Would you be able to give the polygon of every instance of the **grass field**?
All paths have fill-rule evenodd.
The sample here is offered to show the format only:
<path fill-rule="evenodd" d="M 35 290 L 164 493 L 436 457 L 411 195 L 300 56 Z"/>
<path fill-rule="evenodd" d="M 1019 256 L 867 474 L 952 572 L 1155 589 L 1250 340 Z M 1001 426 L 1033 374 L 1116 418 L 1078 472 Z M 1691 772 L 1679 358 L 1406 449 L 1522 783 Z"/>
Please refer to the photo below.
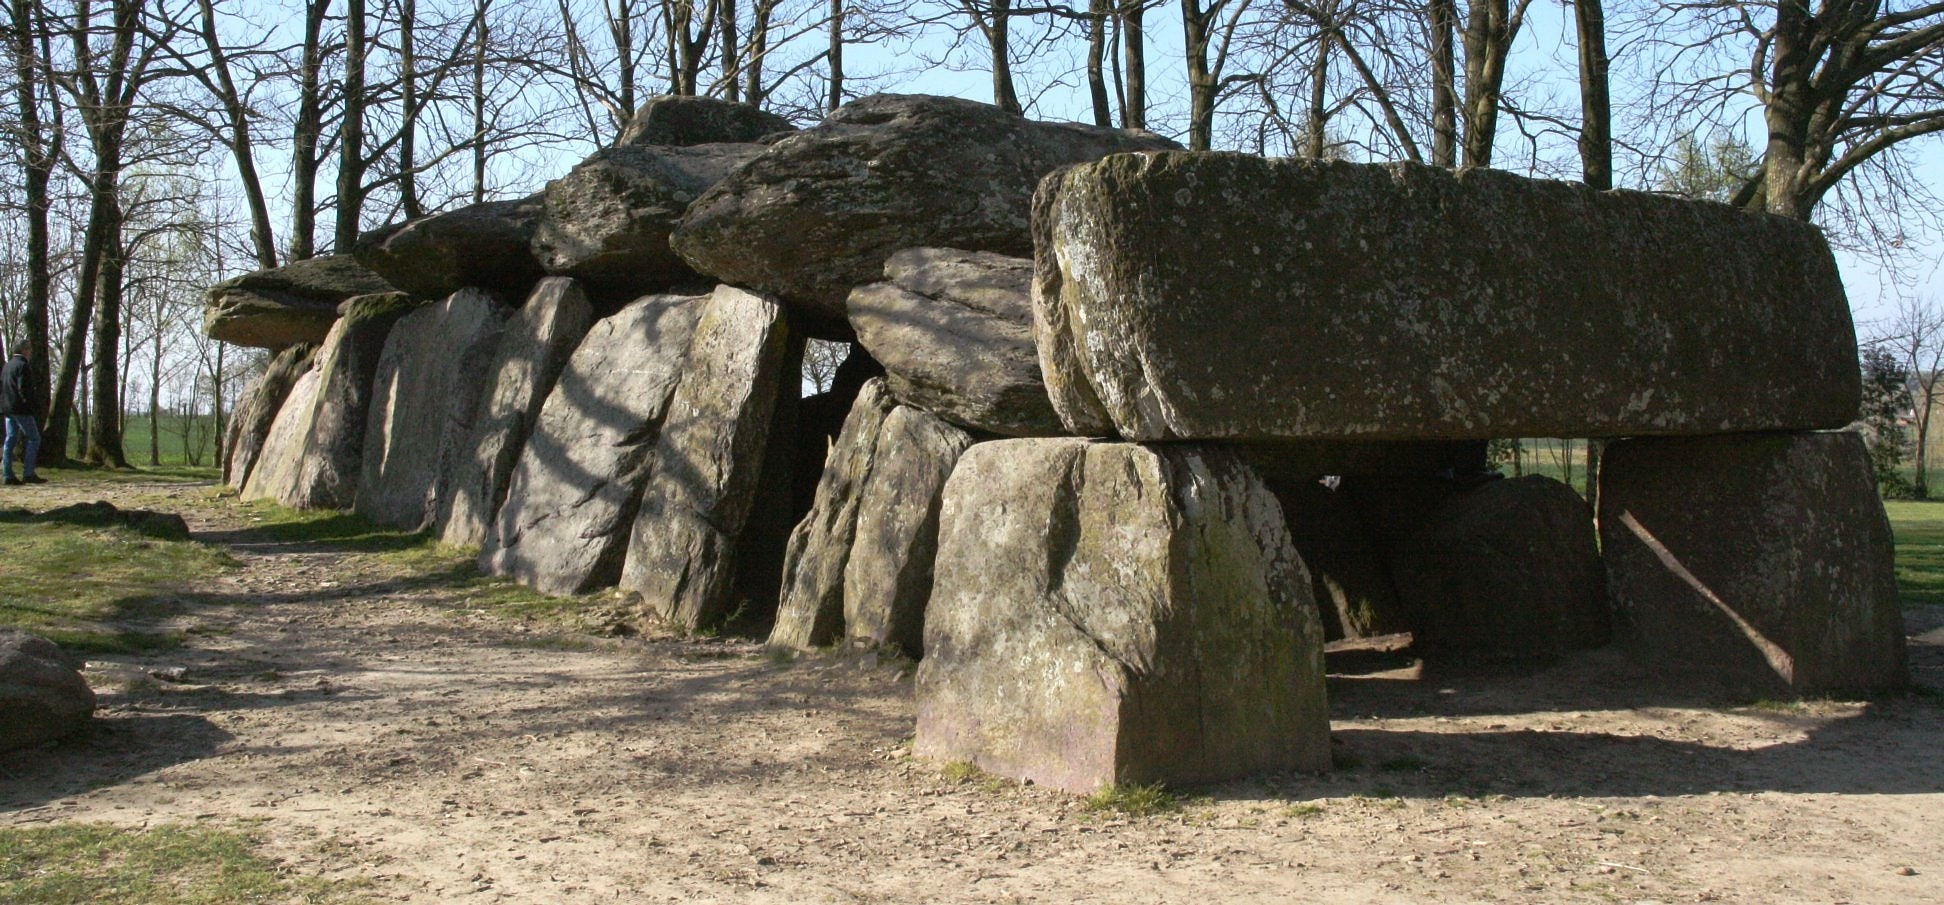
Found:
<path fill-rule="evenodd" d="M 1895 535 L 1897 576 L 1902 602 L 1907 607 L 1921 605 L 1944 605 L 1944 502 L 1889 501 L 1885 505 Z"/>

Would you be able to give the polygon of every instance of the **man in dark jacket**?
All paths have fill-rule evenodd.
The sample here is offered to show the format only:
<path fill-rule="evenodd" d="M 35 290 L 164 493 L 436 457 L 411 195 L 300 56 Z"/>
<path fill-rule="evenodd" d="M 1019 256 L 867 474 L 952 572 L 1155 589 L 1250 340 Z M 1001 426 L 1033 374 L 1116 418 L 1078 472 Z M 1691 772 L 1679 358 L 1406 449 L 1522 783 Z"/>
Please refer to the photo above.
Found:
<path fill-rule="evenodd" d="M 40 436 L 29 358 L 31 345 L 23 341 L 16 345 L 13 355 L 0 370 L 0 420 L 4 420 L 4 441 L 0 445 L 0 472 L 4 472 L 4 485 L 46 483 L 36 473 Z M 18 447 L 21 451 L 24 477 L 16 478 L 13 467 L 14 453 Z"/>

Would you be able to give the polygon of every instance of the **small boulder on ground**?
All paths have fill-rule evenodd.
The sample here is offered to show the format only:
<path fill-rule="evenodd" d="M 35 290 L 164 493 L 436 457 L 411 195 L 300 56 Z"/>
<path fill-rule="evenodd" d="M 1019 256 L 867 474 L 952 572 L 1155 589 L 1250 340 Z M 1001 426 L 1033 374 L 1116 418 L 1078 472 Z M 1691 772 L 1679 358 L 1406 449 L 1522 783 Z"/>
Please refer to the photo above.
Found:
<path fill-rule="evenodd" d="M 398 289 L 419 298 L 442 299 L 467 287 L 481 287 L 517 300 L 544 273 L 531 251 L 531 242 L 545 212 L 540 195 L 525 198 L 476 204 L 391 225 L 361 234 L 352 252 L 358 261 Z"/>
<path fill-rule="evenodd" d="M 1046 438 L 974 445 L 960 460 L 945 490 L 933 590 L 925 624 L 925 656 L 916 674 L 916 753 L 939 761 L 967 761 L 990 773 L 1083 794 L 1118 783 L 1200 784 L 1271 770 L 1322 771 L 1331 765 L 1321 630 L 1305 573 L 1273 496 L 1239 458 L 1217 446 L 1148 446 Z"/>
<path fill-rule="evenodd" d="M 795 126 L 783 117 L 752 105 L 703 96 L 660 95 L 650 99 L 639 107 L 616 141 L 616 145 L 688 146 L 721 143 L 753 143 L 775 134 L 795 131 Z"/>
<path fill-rule="evenodd" d="M 185 519 L 179 514 L 142 509 L 122 509 L 104 500 L 66 505 L 45 511 L 31 517 L 34 521 L 53 522 L 92 527 L 122 527 L 150 537 L 163 540 L 186 541 L 192 537 Z"/>
<path fill-rule="evenodd" d="M 1906 639 L 1894 565 L 1893 540 L 1864 444 L 1857 434 L 1846 432 L 1778 433 L 1624 440 L 1608 445 L 1599 475 L 1599 529 L 1621 631 L 1632 647 L 1663 668 L 1698 674 L 1745 693 L 1799 695 L 1864 694 L 1906 685 Z"/>
<path fill-rule="evenodd" d="M 646 460 L 654 449 L 670 401 L 681 378 L 689 345 L 707 295 L 647 295 L 592 326 L 566 365 L 542 409 L 510 479 L 507 497 L 478 560 L 481 568 L 553 595 L 572 595 L 611 585 L 619 578 L 628 538 L 647 476 Z"/>
<path fill-rule="evenodd" d="M 1179 147 L 1158 136 L 1071 123 L 1035 122 L 986 104 L 956 98 L 878 94 L 845 104 L 816 127 L 778 139 L 759 157 L 721 181 L 690 205 L 669 241 L 693 268 L 721 281 L 774 293 L 841 331 L 850 289 L 881 280 L 885 259 L 897 249 L 930 246 L 1026 256 L 1033 250 L 1028 224 L 1030 200 L 1040 178 L 1059 167 L 1122 151 Z"/>
<path fill-rule="evenodd" d="M 883 282 L 859 287 L 850 293 L 846 310 L 859 342 L 887 371 L 891 391 L 900 400 L 964 427 L 1006 436 L 1052 436 L 1066 433 L 1045 391 L 1034 337 L 1030 293 L 1032 266 L 1031 259 L 939 248 L 918 248 L 899 250 L 886 260 Z"/>
<path fill-rule="evenodd" d="M 533 235 L 532 252 L 548 273 L 580 279 L 592 293 L 607 294 L 661 291 L 696 275 L 669 247 L 670 230 L 692 201 L 731 172 L 762 153 L 764 146 L 752 144 L 710 144 L 685 147 L 621 146 L 600 150 L 562 177 L 547 184 L 544 194 L 545 217 Z"/>
<path fill-rule="evenodd" d="M 340 303 L 355 297 L 391 291 L 395 288 L 351 256 L 347 254 L 306 259 L 224 280 L 206 291 L 204 329 L 211 338 L 238 345 L 278 349 L 301 343 L 321 343 L 339 316 Z"/>
<path fill-rule="evenodd" d="M 86 727 L 96 706 L 95 695 L 78 670 L 79 664 L 68 659 L 56 645 L 43 637 L 12 629 L 0 629 L 0 752 L 37 746 L 72 734 Z"/>

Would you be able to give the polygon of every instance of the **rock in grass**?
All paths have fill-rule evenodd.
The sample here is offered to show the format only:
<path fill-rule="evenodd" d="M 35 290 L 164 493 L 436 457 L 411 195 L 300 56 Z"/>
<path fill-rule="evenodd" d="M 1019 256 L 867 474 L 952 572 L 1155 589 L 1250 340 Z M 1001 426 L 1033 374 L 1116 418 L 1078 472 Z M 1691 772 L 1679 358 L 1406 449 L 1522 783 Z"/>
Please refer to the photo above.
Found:
<path fill-rule="evenodd" d="M 1601 466 L 1598 522 L 1613 598 L 1624 635 L 1633 646 L 1662 666 L 1705 675 L 1746 693 L 1797 695 L 1862 694 L 1907 684 L 1906 645 L 1894 564 L 1893 540 L 1863 440 L 1848 431 L 1625 440 L 1609 445 Z"/>
<path fill-rule="evenodd" d="M 50 640 L 14 629 L 0 629 L 0 751 L 32 747 L 64 737 L 86 728 L 96 704 L 94 694 L 73 663 Z"/>
<path fill-rule="evenodd" d="M 1496 171 L 1261 158 L 1225 153 L 1119 154 L 1048 178 L 1036 202 L 1036 320 L 1042 369 L 1055 406 L 1070 432 L 1151 441 L 1178 439 L 1338 439 L 1413 440 L 1642 435 L 1840 427 L 1856 418 L 1860 386 L 1853 327 L 1833 257 L 1820 233 L 1808 223 L 1702 202 L 1527 179 Z"/>
<path fill-rule="evenodd" d="M 1220 448 L 1188 445 L 1148 446 L 1056 439 L 1001 441 L 976 445 L 961 458 L 945 490 L 933 591 L 925 625 L 925 657 L 917 671 L 917 754 L 943 761 L 969 761 L 987 772 L 1081 793 L 1114 783 L 1210 783 L 1266 770 L 1325 770 L 1331 763 L 1323 678 L 1323 639 L 1305 570 L 1290 542 L 1277 501 L 1238 457 Z"/>

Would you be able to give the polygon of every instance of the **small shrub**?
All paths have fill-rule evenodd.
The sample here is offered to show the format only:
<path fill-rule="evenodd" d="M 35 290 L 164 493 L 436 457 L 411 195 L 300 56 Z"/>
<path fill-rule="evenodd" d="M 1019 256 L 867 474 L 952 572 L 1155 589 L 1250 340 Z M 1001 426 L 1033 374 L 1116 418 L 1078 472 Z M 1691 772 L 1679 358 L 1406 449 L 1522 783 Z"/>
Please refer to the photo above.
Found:
<path fill-rule="evenodd" d="M 1178 810 L 1180 806 L 1180 799 L 1158 782 L 1149 785 L 1129 784 L 1112 784 L 1103 787 L 1084 799 L 1083 808 L 1089 812 L 1112 812 L 1128 816 L 1139 817 Z"/>

